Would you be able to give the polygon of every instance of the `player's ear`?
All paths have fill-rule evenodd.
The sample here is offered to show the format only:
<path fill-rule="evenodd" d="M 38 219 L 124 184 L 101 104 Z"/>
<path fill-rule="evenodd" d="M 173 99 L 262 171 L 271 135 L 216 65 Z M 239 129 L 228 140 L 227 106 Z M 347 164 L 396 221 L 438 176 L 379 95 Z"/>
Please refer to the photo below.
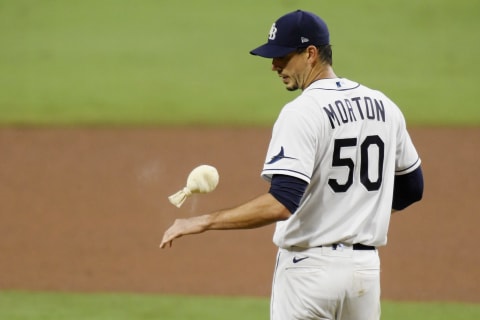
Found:
<path fill-rule="evenodd" d="M 317 60 L 319 55 L 318 48 L 312 45 L 311 45 L 306 48 L 307 58 L 309 62 L 313 62 L 313 61 Z"/>

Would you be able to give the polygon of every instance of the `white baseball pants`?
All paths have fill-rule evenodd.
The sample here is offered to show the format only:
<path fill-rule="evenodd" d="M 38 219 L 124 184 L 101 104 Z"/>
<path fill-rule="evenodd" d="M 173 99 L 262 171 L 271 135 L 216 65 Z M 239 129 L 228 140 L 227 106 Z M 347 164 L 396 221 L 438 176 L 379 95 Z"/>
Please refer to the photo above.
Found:
<path fill-rule="evenodd" d="M 318 319 L 341 320 L 380 320 L 380 262 L 377 250 L 353 250 L 353 246 L 340 246 L 334 247 L 330 246 L 315 248 L 279 249 L 273 282 L 270 313 L 271 320 L 299 320 Z"/>

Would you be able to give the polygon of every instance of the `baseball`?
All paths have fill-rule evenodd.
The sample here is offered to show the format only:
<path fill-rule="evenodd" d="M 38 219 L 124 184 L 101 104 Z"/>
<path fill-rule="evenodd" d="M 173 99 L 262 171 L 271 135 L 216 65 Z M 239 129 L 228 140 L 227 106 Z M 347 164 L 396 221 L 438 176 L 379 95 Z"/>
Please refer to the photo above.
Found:
<path fill-rule="evenodd" d="M 207 193 L 211 192 L 215 189 L 218 184 L 219 180 L 219 175 L 217 170 L 215 167 L 208 165 L 200 165 L 192 170 L 188 176 L 186 185 L 183 189 L 172 195 L 168 198 L 170 202 L 174 205 L 179 208 L 189 196 L 193 193 Z"/>

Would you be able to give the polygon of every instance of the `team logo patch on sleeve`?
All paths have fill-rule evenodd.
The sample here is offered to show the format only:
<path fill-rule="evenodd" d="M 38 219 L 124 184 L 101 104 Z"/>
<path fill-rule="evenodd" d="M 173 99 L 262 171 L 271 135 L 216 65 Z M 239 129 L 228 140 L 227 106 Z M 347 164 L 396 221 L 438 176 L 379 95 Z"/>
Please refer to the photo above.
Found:
<path fill-rule="evenodd" d="M 280 152 L 276 155 L 272 157 L 270 161 L 265 164 L 272 164 L 279 161 L 279 160 L 286 159 L 292 159 L 299 160 L 296 158 L 285 156 L 284 148 L 282 145 L 281 148 Z"/>

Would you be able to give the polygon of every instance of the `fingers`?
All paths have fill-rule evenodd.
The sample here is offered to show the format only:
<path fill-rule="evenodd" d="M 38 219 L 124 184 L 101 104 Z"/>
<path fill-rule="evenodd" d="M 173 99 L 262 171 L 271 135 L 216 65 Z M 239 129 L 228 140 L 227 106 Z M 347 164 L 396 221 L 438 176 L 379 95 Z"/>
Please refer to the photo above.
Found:
<path fill-rule="evenodd" d="M 177 219 L 169 229 L 165 232 L 161 243 L 159 248 L 165 248 L 168 244 L 170 248 L 174 239 L 187 235 L 199 233 L 205 231 L 205 227 L 202 225 L 202 221 L 203 221 L 201 217 L 193 217 L 188 219 Z"/>
<path fill-rule="evenodd" d="M 162 240 L 162 241 L 159 247 L 162 249 L 166 248 L 168 244 L 169 249 L 170 248 L 172 247 L 173 240 Z"/>
<path fill-rule="evenodd" d="M 166 231 L 164 235 L 161 243 L 160 246 L 161 249 L 166 248 L 168 244 L 168 247 L 172 247 L 173 240 L 176 238 L 181 236 L 182 235 L 174 236 L 172 235 L 170 231 L 173 228 L 171 227 Z"/>
<path fill-rule="evenodd" d="M 182 236 L 185 234 L 185 229 L 182 225 L 182 223 L 183 219 L 176 219 L 174 223 L 165 231 L 160 247 L 162 249 L 168 246 L 172 247 L 173 240 Z"/>
<path fill-rule="evenodd" d="M 172 246 L 173 241 L 169 241 L 165 242 L 162 241 L 162 242 L 159 247 L 162 249 L 163 249 L 168 245 L 169 247 L 173 247 Z"/>

